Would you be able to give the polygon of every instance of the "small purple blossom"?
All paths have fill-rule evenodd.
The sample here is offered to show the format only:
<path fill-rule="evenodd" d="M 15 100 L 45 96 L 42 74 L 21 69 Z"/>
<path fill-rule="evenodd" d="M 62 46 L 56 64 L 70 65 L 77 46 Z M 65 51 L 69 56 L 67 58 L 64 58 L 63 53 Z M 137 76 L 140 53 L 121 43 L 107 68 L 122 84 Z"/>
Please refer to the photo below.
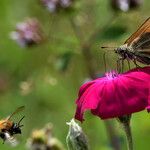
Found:
<path fill-rule="evenodd" d="M 111 0 L 111 4 L 112 8 L 116 10 L 120 10 L 126 12 L 133 8 L 137 8 L 138 7 L 142 4 L 143 0 Z"/>
<path fill-rule="evenodd" d="M 18 23 L 16 26 L 16 30 L 10 33 L 12 34 L 10 35 L 12 39 L 16 41 L 19 45 L 23 47 L 28 46 L 35 45 L 33 44 L 38 44 L 43 41 L 43 37 L 44 38 L 40 24 L 37 19 L 34 18 L 30 19 L 32 18 L 28 19 L 27 19 L 23 22 Z"/>
<path fill-rule="evenodd" d="M 50 12 L 54 12 L 59 9 L 61 8 L 66 9 L 64 8 L 69 8 L 71 5 L 73 0 L 41 0 L 42 4 L 46 7 L 47 7 L 47 8 Z"/>

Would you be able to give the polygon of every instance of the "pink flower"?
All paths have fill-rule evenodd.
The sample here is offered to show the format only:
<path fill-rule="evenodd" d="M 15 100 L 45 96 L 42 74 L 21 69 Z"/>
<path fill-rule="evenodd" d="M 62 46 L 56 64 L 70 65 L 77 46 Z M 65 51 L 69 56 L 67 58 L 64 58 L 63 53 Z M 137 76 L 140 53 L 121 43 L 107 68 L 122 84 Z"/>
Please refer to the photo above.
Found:
<path fill-rule="evenodd" d="M 99 116 L 102 119 L 106 119 L 115 117 L 119 117 L 125 115 L 144 110 L 146 108 L 149 112 L 150 110 L 149 90 L 150 76 L 150 67 L 146 67 L 142 68 L 134 69 L 132 70 L 122 74 L 118 74 L 114 72 L 108 73 L 107 73 L 105 77 L 99 78 L 95 80 L 86 83 L 82 85 L 80 89 L 78 98 L 76 102 L 77 106 L 75 117 L 77 119 L 81 121 L 83 121 L 83 115 L 86 110 L 91 110 L 92 114 Z"/>

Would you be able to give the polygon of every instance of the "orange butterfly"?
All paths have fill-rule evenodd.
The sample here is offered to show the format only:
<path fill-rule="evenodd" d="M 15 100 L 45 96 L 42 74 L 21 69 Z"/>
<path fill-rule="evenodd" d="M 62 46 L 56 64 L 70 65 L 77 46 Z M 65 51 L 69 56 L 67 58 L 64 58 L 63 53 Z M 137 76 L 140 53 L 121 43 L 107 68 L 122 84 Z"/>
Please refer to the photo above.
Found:
<path fill-rule="evenodd" d="M 129 62 L 129 60 L 133 60 L 133 61 L 137 67 L 138 66 L 136 62 L 137 61 L 142 63 L 148 65 L 150 64 L 150 16 L 139 28 L 139 29 L 134 33 L 125 41 L 124 45 L 122 45 L 119 47 L 114 49 L 115 53 L 119 54 L 120 56 L 120 57 L 117 64 L 120 65 L 120 61 L 121 61 L 123 65 L 123 62 L 126 58 Z M 104 48 L 106 47 L 101 47 Z"/>

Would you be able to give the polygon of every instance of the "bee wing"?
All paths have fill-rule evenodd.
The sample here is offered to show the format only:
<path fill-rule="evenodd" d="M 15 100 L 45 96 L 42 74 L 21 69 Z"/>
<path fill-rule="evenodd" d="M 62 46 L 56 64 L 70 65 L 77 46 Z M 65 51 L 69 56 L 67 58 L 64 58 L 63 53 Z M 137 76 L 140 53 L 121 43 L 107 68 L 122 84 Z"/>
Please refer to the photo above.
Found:
<path fill-rule="evenodd" d="M 6 118 L 6 120 L 10 120 L 13 116 L 19 112 L 23 111 L 25 108 L 25 106 L 20 106 L 22 107 L 18 107 L 11 115 Z"/>
<path fill-rule="evenodd" d="M 14 147 L 18 144 L 18 141 L 15 139 L 17 138 L 15 138 L 8 133 L 10 132 L 6 132 L 4 133 L 6 140 L 6 142 L 10 144 L 13 148 Z"/>
<path fill-rule="evenodd" d="M 144 40 L 148 40 L 147 38 L 149 37 L 150 38 L 150 16 L 138 29 L 138 30 L 129 37 L 125 42 L 125 44 L 127 44 L 129 46 L 133 46 L 135 49 L 138 44 L 138 46 L 141 45 L 145 44 L 145 41 L 147 44 L 147 41 Z M 149 41 L 149 46 L 150 44 L 150 40 Z"/>

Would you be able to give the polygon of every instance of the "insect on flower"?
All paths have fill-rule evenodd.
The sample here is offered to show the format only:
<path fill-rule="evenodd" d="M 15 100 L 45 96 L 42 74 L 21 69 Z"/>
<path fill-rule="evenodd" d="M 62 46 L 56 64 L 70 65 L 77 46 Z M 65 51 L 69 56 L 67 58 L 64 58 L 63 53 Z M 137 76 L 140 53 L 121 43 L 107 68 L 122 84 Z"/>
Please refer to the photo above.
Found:
<path fill-rule="evenodd" d="M 117 62 L 118 70 L 123 69 L 124 60 L 126 59 L 129 63 L 129 60 L 132 60 L 136 66 L 137 68 L 137 61 L 144 64 L 149 65 L 150 63 L 150 16 L 139 28 L 139 29 L 128 38 L 123 45 L 114 49 L 115 53 L 119 54 L 120 56 Z M 104 48 L 110 48 L 108 47 L 101 47 Z"/>
<path fill-rule="evenodd" d="M 10 136 L 13 136 L 15 134 L 21 134 L 21 127 L 24 125 L 20 125 L 21 121 L 23 120 L 25 116 L 24 116 L 20 119 L 18 123 L 13 123 L 15 122 L 11 121 L 11 119 L 14 115 L 23 110 L 24 110 L 24 108 L 26 107 L 22 106 L 20 107 L 19 107 L 9 116 L 5 119 L 0 120 L 0 131 L 1 129 L 0 133 L 0 137 L 4 140 L 2 141 L 9 140 L 10 138 Z M 9 136 L 9 139 L 8 138 Z"/>

